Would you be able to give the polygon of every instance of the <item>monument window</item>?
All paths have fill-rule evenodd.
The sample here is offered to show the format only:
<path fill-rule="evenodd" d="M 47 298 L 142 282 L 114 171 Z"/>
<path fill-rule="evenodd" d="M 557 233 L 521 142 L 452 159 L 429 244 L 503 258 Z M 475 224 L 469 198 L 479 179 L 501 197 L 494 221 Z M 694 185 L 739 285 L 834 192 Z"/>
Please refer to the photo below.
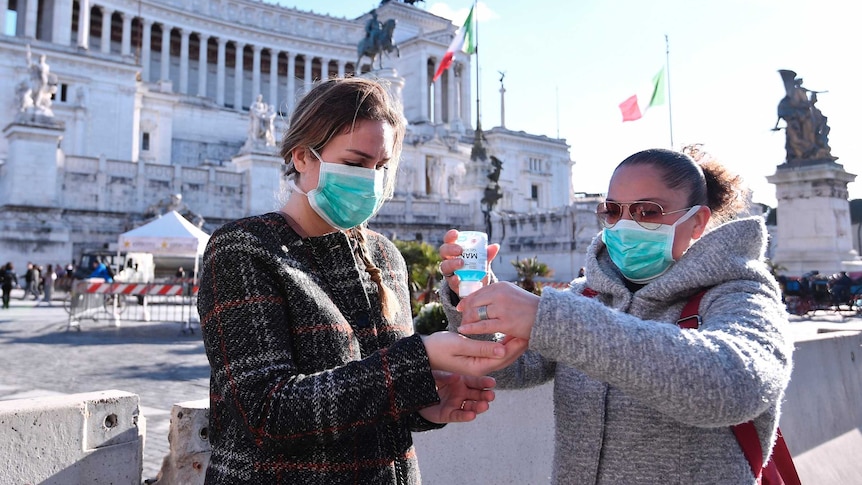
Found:
<path fill-rule="evenodd" d="M 6 18 L 5 25 L 0 26 L 3 34 L 11 36 L 16 36 L 18 15 L 17 8 L 17 2 L 14 0 L 9 1 L 9 7 L 5 13 L 5 20 Z"/>
<path fill-rule="evenodd" d="M 537 157 L 528 157 L 528 169 L 530 172 L 539 173 L 542 171 L 542 159 Z"/>
<path fill-rule="evenodd" d="M 538 201 L 539 197 L 539 186 L 535 184 L 531 184 L 531 200 L 536 201 Z"/>
<path fill-rule="evenodd" d="M 142 135 L 141 147 L 142 151 L 149 151 L 150 149 L 150 134 L 147 132 L 143 132 Z"/>
<path fill-rule="evenodd" d="M 60 96 L 60 102 L 67 102 L 68 98 L 68 84 L 64 83 L 61 83 L 59 92 Z"/>

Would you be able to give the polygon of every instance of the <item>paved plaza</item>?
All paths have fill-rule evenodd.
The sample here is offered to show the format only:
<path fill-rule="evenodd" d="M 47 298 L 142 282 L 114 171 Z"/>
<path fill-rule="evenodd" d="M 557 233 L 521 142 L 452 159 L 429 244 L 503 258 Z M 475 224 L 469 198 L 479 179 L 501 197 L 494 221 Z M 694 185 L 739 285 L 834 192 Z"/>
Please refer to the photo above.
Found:
<path fill-rule="evenodd" d="M 39 306 L 32 300 L 20 301 L 20 289 L 13 293 L 12 308 L 0 311 L 0 400 L 46 396 L 116 389 L 137 394 L 140 398 L 141 412 L 146 418 L 146 437 L 144 453 L 143 479 L 154 479 L 169 448 L 167 440 L 171 408 L 174 403 L 208 398 L 209 368 L 198 329 L 192 334 L 182 332 L 182 324 L 171 322 L 142 322 L 124 321 L 116 328 L 110 320 L 83 320 L 80 330 L 67 330 L 68 316 L 62 306 L 63 293 L 57 294 L 53 307 Z M 860 329 L 862 318 L 851 312 L 840 313 L 820 311 L 812 318 L 791 317 L 796 340 L 821 328 Z"/>
<path fill-rule="evenodd" d="M 169 447 L 167 440 L 171 408 L 174 403 L 208 398 L 209 369 L 199 331 L 183 334 L 181 323 L 121 321 L 120 326 L 115 328 L 112 320 L 82 320 L 80 330 L 68 330 L 68 315 L 61 304 L 64 293 L 57 294 L 53 306 L 37 306 L 34 300 L 20 300 L 21 290 L 14 290 L 10 309 L 0 311 L 0 400 L 48 396 L 115 389 L 135 393 L 140 397 L 141 412 L 146 419 L 143 479 L 155 478 Z"/>

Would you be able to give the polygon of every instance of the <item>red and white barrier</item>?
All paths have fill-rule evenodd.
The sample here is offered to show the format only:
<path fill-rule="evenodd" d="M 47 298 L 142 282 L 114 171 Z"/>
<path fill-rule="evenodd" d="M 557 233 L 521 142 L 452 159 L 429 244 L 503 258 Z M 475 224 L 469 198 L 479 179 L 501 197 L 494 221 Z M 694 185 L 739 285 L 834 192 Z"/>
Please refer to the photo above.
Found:
<path fill-rule="evenodd" d="M 128 283 L 85 282 L 80 282 L 76 288 L 76 292 L 80 293 L 97 294 L 147 295 L 166 296 L 188 296 L 188 286 L 180 284 Z M 196 295 L 198 291 L 198 287 L 193 285 L 191 295 Z"/>

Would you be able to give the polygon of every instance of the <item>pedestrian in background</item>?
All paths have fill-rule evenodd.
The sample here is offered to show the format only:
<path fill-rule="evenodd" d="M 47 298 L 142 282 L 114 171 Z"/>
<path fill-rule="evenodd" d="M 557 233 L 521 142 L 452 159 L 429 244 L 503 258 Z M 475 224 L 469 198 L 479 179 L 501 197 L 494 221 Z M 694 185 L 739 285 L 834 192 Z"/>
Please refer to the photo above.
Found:
<path fill-rule="evenodd" d="M 7 309 L 11 308 L 10 307 L 11 290 L 18 287 L 18 278 L 14 270 L 14 266 L 12 262 L 7 262 L 3 267 L 2 272 L 0 272 L 0 289 L 2 289 L 2 308 Z"/>
<path fill-rule="evenodd" d="M 34 264 L 30 266 L 29 270 L 30 276 L 29 289 L 30 293 L 33 297 L 33 301 L 38 301 L 41 296 L 41 271 L 40 267 Z"/>
<path fill-rule="evenodd" d="M 37 305 L 44 303 L 48 306 L 52 306 L 53 294 L 57 277 L 52 264 L 48 264 L 45 271 L 42 275 L 43 287 L 43 298 Z"/>
<path fill-rule="evenodd" d="M 26 270 L 24 276 L 24 282 L 23 293 L 20 299 L 24 301 L 31 292 L 31 285 L 33 281 L 33 264 L 28 261 L 27 263 Z"/>

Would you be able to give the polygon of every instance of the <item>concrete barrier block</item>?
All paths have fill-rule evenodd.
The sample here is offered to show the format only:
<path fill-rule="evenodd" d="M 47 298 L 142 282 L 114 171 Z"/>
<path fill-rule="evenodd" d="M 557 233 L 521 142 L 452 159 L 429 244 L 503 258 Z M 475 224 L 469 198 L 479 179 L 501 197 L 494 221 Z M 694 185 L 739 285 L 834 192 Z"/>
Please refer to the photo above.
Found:
<path fill-rule="evenodd" d="M 206 469 L 209 463 L 211 452 L 208 427 L 209 413 L 209 399 L 204 399 L 173 404 L 168 439 L 170 447 L 168 455 L 164 458 L 161 469 L 152 485 L 204 485 Z"/>
<path fill-rule="evenodd" d="M 143 461 L 144 431 L 139 409 L 139 397 L 131 393 L 115 390 L 39 398 L 0 401 L 0 461 L 5 465 L 0 468 L 0 483 L 18 484 L 37 483 L 44 485 L 93 484 L 140 484 Z"/>
<path fill-rule="evenodd" d="M 803 483 L 810 485 L 844 483 L 862 483 L 862 470 L 857 461 L 862 452 L 862 355 L 862 333 L 855 331 L 827 331 L 813 337 L 797 341 L 793 355 L 794 367 L 783 405 L 780 426 Z"/>
<path fill-rule="evenodd" d="M 519 390 L 496 390 L 496 398 L 488 412 L 480 415 L 473 422 L 451 424 L 442 429 L 413 434 L 421 471 L 423 485 L 446 485 L 456 483 L 480 483 L 500 485 L 550 484 L 554 446 L 553 382 L 541 386 Z"/>

